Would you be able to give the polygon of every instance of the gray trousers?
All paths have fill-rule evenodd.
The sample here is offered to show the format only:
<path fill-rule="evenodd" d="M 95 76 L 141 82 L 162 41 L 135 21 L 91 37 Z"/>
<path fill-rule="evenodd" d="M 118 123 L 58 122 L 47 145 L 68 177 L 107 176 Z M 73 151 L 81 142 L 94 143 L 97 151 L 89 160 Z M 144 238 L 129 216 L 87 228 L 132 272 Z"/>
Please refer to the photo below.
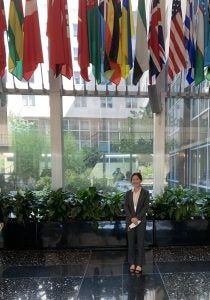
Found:
<path fill-rule="evenodd" d="M 135 228 L 127 232 L 128 242 L 128 261 L 131 266 L 131 264 L 138 265 L 143 265 L 145 260 L 144 243 L 144 238 L 146 227 L 146 223 L 144 222 L 140 224 Z M 136 251 L 137 248 L 137 253 Z"/>

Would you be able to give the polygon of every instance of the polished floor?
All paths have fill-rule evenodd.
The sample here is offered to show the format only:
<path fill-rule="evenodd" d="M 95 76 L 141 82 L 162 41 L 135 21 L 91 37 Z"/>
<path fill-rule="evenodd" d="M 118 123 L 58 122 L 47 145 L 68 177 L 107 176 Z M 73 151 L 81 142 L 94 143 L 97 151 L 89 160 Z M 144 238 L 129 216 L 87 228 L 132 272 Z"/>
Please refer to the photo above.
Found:
<path fill-rule="evenodd" d="M 64 250 L 22 251 L 17 252 L 0 250 L 0 300 L 24 300 L 28 299 L 33 300 L 71 300 L 76 299 L 119 300 L 124 299 L 137 300 L 145 299 L 163 300 L 165 299 L 210 300 L 210 246 L 203 246 L 201 247 L 185 247 L 155 248 L 146 250 L 146 262 L 141 275 L 130 275 L 128 271 L 128 265 L 126 261 L 126 252 L 122 250 L 108 251 L 96 251 L 90 250 L 82 251 Z"/>

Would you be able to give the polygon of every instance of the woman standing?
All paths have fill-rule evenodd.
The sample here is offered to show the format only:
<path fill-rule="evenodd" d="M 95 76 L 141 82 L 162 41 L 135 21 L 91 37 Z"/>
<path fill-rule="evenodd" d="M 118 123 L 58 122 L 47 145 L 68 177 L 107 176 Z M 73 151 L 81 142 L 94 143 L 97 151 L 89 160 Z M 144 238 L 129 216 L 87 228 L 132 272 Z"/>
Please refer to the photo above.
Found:
<path fill-rule="evenodd" d="M 134 274 L 134 272 L 138 274 L 142 272 L 142 265 L 144 262 L 144 235 L 146 228 L 146 213 L 148 209 L 149 203 L 149 192 L 141 186 L 142 178 L 141 173 L 137 172 L 132 174 L 131 178 L 131 182 L 133 186 L 133 189 L 128 191 L 125 196 L 125 204 L 126 224 L 128 240 L 128 261 L 130 265 L 130 272 Z M 137 255 L 136 252 L 136 242 L 137 244 Z"/>

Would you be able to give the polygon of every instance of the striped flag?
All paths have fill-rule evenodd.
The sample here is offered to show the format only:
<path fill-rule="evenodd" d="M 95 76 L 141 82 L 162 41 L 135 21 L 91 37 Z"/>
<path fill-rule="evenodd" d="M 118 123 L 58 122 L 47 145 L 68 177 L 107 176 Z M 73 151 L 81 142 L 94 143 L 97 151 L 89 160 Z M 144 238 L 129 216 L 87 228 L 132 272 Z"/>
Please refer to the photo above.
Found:
<path fill-rule="evenodd" d="M 170 34 L 169 49 L 168 70 L 168 83 L 170 84 L 173 80 L 176 75 L 181 71 L 186 68 L 186 53 L 185 49 L 184 32 L 182 16 L 181 5 L 181 0 L 173 0 L 172 8 L 171 25 Z"/>
<path fill-rule="evenodd" d="M 205 79 L 204 74 L 204 65 L 205 37 L 205 17 L 207 17 L 207 8 L 208 10 L 207 4 L 207 0 L 201 0 L 199 1 L 198 14 L 197 32 L 196 37 L 196 50 L 195 69 L 195 84 L 196 86 L 201 83 Z"/>
<path fill-rule="evenodd" d="M 186 79 L 189 85 L 190 84 L 194 81 L 195 55 L 196 57 L 195 37 L 195 30 L 194 32 L 195 26 L 194 10 L 193 1 L 191 0 L 187 0 L 186 8 L 185 25 L 185 38 L 186 58 L 186 65 L 187 63 L 186 70 Z"/>
<path fill-rule="evenodd" d="M 39 22 L 38 10 L 37 5 L 37 0 L 26 0 L 25 8 L 25 12 L 24 27 L 23 26 L 24 34 L 24 40 L 23 63 L 23 75 L 24 79 L 28 81 L 33 74 L 37 67 L 39 63 L 43 63 L 43 57 L 41 41 Z"/>
<path fill-rule="evenodd" d="M 151 16 L 149 32 L 149 38 L 148 45 L 150 53 L 149 62 L 149 72 L 150 84 L 152 84 L 153 78 L 157 78 L 161 71 L 165 62 L 165 46 L 163 33 L 162 20 L 160 4 L 160 0 L 154 0 L 152 1 L 151 12 Z"/>
<path fill-rule="evenodd" d="M 47 31 L 47 35 L 49 39 L 50 48 L 49 49 L 49 55 L 50 67 L 53 71 L 55 76 L 57 77 L 61 74 L 69 79 L 73 76 L 72 58 L 71 53 L 70 34 L 68 12 L 67 0 L 48 0 L 48 12 Z"/>
<path fill-rule="evenodd" d="M 4 4 L 3 0 L 0 0 L 0 77 L 3 77 L 5 72 L 6 62 L 5 44 L 4 41 L 4 33 L 6 30 L 7 29 L 6 24 L 5 13 L 4 8 Z"/>
<path fill-rule="evenodd" d="M 144 72 L 149 69 L 148 51 L 147 32 L 147 24 L 146 15 L 145 4 L 145 0 L 139 0 L 138 5 L 137 25 L 136 30 L 136 39 L 135 58 L 134 62 L 133 79 L 133 84 L 136 85 L 139 81 Z"/>
<path fill-rule="evenodd" d="M 86 81 L 90 81 L 88 76 L 89 58 L 89 45 L 88 40 L 87 21 L 87 5 L 86 1 L 82 0 L 79 0 L 78 19 L 78 63 L 80 67 L 80 73 L 82 78 Z"/>
<path fill-rule="evenodd" d="M 122 76 L 125 80 L 128 77 L 129 73 L 133 66 L 132 42 L 132 40 L 131 40 L 134 35 L 134 25 L 132 8 L 130 0 L 123 0 L 122 12 L 121 33 L 121 38 L 122 36 L 121 43 L 121 68 Z"/>
<path fill-rule="evenodd" d="M 90 58 L 90 62 L 92 65 L 92 70 L 97 82 L 97 83 L 101 83 L 101 68 L 100 47 L 100 30 L 99 26 L 100 18 L 99 9 L 97 0 L 87 0 L 87 13 L 88 33 L 89 50 Z"/>
<path fill-rule="evenodd" d="M 9 13 L 8 28 L 8 33 L 9 55 L 9 72 L 13 74 L 17 79 L 22 80 L 23 76 L 23 71 L 22 67 L 23 61 L 23 24 L 24 18 L 23 13 L 22 0 L 11 0 L 10 3 Z"/>
<path fill-rule="evenodd" d="M 118 57 L 120 41 L 120 30 L 121 8 L 121 4 L 120 0 L 107 0 L 109 1 L 105 1 L 104 12 L 106 29 L 105 30 L 105 41 L 104 70 L 104 77 L 108 80 L 112 82 L 117 85 L 120 83 L 121 77 L 121 71 L 120 67 L 118 63 Z"/>

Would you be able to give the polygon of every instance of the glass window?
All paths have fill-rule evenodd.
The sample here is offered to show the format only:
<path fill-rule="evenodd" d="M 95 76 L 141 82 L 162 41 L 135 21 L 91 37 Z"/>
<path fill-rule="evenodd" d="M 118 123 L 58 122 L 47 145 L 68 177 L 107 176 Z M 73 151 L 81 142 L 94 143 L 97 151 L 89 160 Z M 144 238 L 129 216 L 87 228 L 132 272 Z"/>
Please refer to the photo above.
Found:
<path fill-rule="evenodd" d="M 131 117 L 130 110 L 125 110 L 125 98 L 122 102 L 116 99 L 118 105 L 110 111 L 101 108 L 101 100 L 107 108 L 108 102 L 108 97 L 90 99 L 87 108 L 83 110 L 72 107 L 70 99 L 66 97 L 63 103 L 64 119 L 69 118 L 69 128 L 73 136 L 69 142 L 64 134 L 65 151 L 64 156 L 64 164 L 64 169 L 65 187 L 72 190 L 79 189 L 93 185 L 100 189 L 105 189 L 111 191 L 116 190 L 116 179 L 113 174 L 118 167 L 124 175 L 129 174 L 127 178 L 130 178 L 130 174 L 136 170 L 141 170 L 144 178 L 144 183 L 153 186 L 153 167 L 152 169 L 153 158 L 151 148 L 147 144 L 147 139 L 145 142 L 145 136 L 153 137 L 153 115 L 151 114 L 150 107 L 146 107 L 147 101 L 138 102 L 143 104 L 141 109 L 144 116 L 135 119 Z M 144 137 L 141 149 L 139 149 L 137 142 L 140 137 Z M 132 123 L 133 135 L 131 140 L 130 130 Z M 109 98 L 114 103 L 115 99 Z M 74 118 L 70 117 L 74 114 Z M 130 187 L 130 181 L 128 186 Z"/>
<path fill-rule="evenodd" d="M 78 29 L 78 24 L 74 23 L 73 25 L 72 23 L 73 29 L 73 37 L 77 37 Z"/>
<path fill-rule="evenodd" d="M 79 130 L 79 120 L 77 119 L 70 119 L 69 122 L 69 129 L 72 130 Z"/>
<path fill-rule="evenodd" d="M 199 173 L 198 184 L 201 185 L 206 186 L 207 182 L 207 147 L 203 147 L 198 150 L 198 159 Z"/>
<path fill-rule="evenodd" d="M 197 150 L 192 150 L 191 153 L 191 175 L 190 173 L 191 177 L 191 184 L 197 184 Z"/>
<path fill-rule="evenodd" d="M 90 140 L 90 132 L 88 131 L 81 131 L 80 134 L 80 138 L 83 140 Z"/>
<path fill-rule="evenodd" d="M 112 98 L 113 97 L 100 97 L 101 103 L 100 101 L 101 105 L 100 104 L 101 108 L 112 108 L 113 107 Z"/>
<path fill-rule="evenodd" d="M 35 95 L 22 95 L 23 103 L 24 106 L 35 106 Z"/>
<path fill-rule="evenodd" d="M 137 103 L 137 99 L 135 98 L 127 98 L 125 99 L 126 103 L 126 108 L 137 108 L 138 107 Z"/>
<path fill-rule="evenodd" d="M 74 106 L 77 107 L 82 107 L 80 108 L 84 107 L 87 107 L 87 98 L 83 97 L 75 97 Z"/>
<path fill-rule="evenodd" d="M 192 109 L 192 118 L 196 117 L 198 115 L 199 111 L 199 106 L 198 108 L 199 103 L 199 99 L 191 99 L 192 103 L 191 101 Z"/>
<path fill-rule="evenodd" d="M 75 84 L 81 84 L 82 82 L 81 78 L 80 73 L 79 71 L 74 71 L 74 80 Z"/>
<path fill-rule="evenodd" d="M 199 120 L 199 140 L 202 141 L 206 140 L 208 136 L 208 114 L 209 116 L 208 112 L 207 112 L 200 115 Z"/>
<path fill-rule="evenodd" d="M 89 120 L 81 120 L 80 123 L 80 129 L 83 130 L 89 130 L 90 126 L 90 124 Z"/>
<path fill-rule="evenodd" d="M 0 164 L 0 172 L 2 175 L 3 180 L 0 184 L 0 189 L 7 192 L 14 191 L 18 189 L 23 190 L 29 189 L 34 190 L 41 190 L 45 187 L 44 182 L 49 189 L 51 182 L 51 154 L 49 124 L 49 100 L 48 96 L 36 96 L 36 107 L 35 104 L 35 96 L 31 95 L 8 95 L 7 100 L 7 110 L 0 109 L 0 138 Z M 30 110 L 23 108 L 23 102 L 25 106 L 30 106 Z"/>
<path fill-rule="evenodd" d="M 78 60 L 78 48 L 74 47 L 73 50 L 73 56 L 74 60 Z"/>

